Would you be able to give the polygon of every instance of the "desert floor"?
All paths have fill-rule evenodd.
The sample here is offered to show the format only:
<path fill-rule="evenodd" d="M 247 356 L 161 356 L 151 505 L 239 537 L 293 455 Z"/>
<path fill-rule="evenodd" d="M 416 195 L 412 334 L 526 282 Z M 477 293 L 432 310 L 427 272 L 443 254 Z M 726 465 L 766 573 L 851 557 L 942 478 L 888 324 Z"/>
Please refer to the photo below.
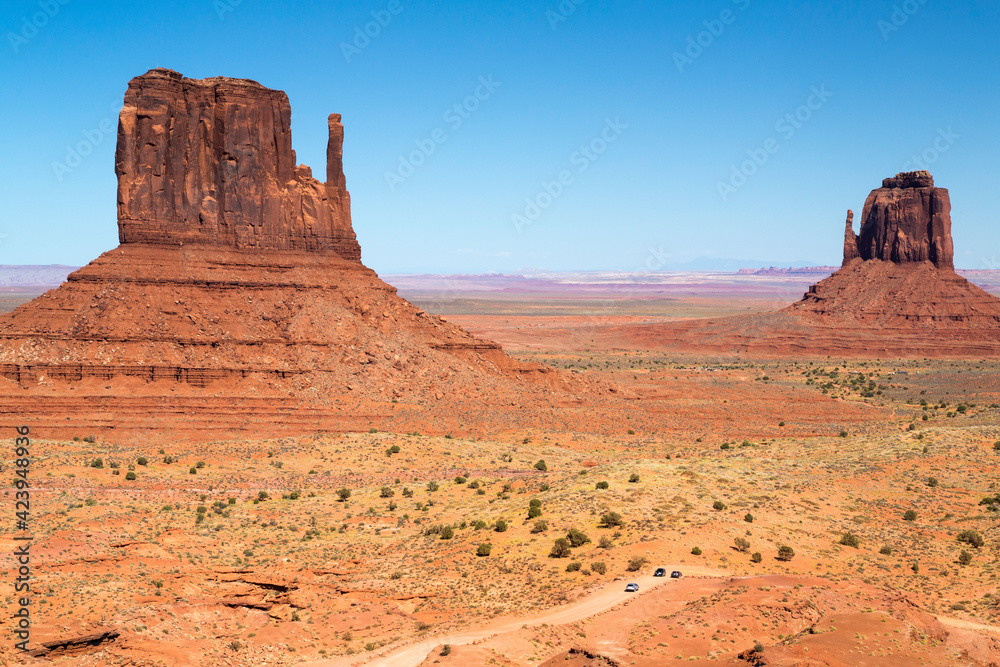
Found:
<path fill-rule="evenodd" d="M 1000 656 L 999 536 L 1000 362 L 969 360 L 752 359 L 619 349 L 601 330 L 620 323 L 765 310 L 787 296 L 756 293 L 741 301 L 701 294 L 635 302 L 542 295 L 500 301 L 466 294 L 411 295 L 418 305 L 504 345 L 515 357 L 615 383 L 629 399 L 629 410 L 573 417 L 571 429 L 513 421 L 510 429 L 468 423 L 447 432 L 433 418 L 407 432 L 391 432 L 392 419 L 352 432 L 200 442 L 163 432 L 138 442 L 91 436 L 84 423 L 73 440 L 54 441 L 32 433 L 32 645 L 45 657 L 26 658 L 7 639 L 0 650 L 1 664 L 144 665 L 550 665 L 665 665 L 705 661 L 734 665 L 990 665 Z M 0 595 L 14 609 L 14 561 L 1 560 Z M 10 514 L 0 548 L 13 553 L 14 488 L 5 491 Z M 653 579 L 653 568 L 682 571 L 681 579 Z M 623 591 L 629 581 L 641 584 L 638 594 Z M 782 545 L 795 554 L 779 561 Z"/>

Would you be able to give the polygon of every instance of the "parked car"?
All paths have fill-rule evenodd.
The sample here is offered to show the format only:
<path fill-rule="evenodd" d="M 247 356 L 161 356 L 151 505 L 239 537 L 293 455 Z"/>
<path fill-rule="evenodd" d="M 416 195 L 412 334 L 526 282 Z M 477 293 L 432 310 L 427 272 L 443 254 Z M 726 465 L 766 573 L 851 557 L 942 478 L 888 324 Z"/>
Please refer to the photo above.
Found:
<path fill-rule="evenodd" d="M 672 571 L 670 576 L 672 577 L 670 578 L 681 578 L 682 575 L 680 571 Z"/>
<path fill-rule="evenodd" d="M 639 588 L 638 584 L 634 583 L 630 583 L 625 587 L 625 592 L 636 592 L 640 589 Z"/>
<path fill-rule="evenodd" d="M 666 569 L 661 567 L 656 569 L 653 575 L 655 577 L 662 577 L 666 576 Z"/>

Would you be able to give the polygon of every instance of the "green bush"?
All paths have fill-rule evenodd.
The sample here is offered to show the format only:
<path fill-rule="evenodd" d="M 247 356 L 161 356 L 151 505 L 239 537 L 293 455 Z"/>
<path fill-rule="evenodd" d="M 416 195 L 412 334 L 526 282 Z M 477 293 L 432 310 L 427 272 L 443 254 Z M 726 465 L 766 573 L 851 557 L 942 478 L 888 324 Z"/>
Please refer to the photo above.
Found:
<path fill-rule="evenodd" d="M 748 552 L 750 547 L 750 542 L 742 537 L 735 537 L 734 541 L 737 551 L 744 553 Z"/>
<path fill-rule="evenodd" d="M 462 476 L 457 476 L 454 480 L 455 483 L 461 485 L 466 483 L 467 482 L 467 478 Z"/>
<path fill-rule="evenodd" d="M 591 539 L 583 532 L 575 528 L 572 528 L 568 531 L 567 538 L 571 546 L 575 548 L 591 542 Z"/>
<path fill-rule="evenodd" d="M 508 529 L 508 525 L 506 521 L 502 519 L 499 519 L 495 521 L 494 530 L 497 532 L 504 532 Z"/>
<path fill-rule="evenodd" d="M 261 501 L 267 500 L 269 497 L 268 491 L 259 491 L 258 495 L 258 499 Z"/>
<path fill-rule="evenodd" d="M 443 540 L 451 540 L 454 536 L 454 529 L 450 526 L 443 526 L 440 532 L 441 538 Z"/>
<path fill-rule="evenodd" d="M 762 554 L 759 552 L 754 552 L 751 557 L 751 561 L 754 563 L 758 563 L 762 562 Z"/>
<path fill-rule="evenodd" d="M 532 533 L 540 533 L 546 531 L 548 528 L 547 522 L 543 520 L 539 520 L 535 522 L 530 531 Z"/>
<path fill-rule="evenodd" d="M 528 512 L 528 519 L 536 518 L 542 515 L 542 511 L 540 507 L 530 506 Z"/>
<path fill-rule="evenodd" d="M 623 526 L 623 521 L 622 517 L 618 512 L 610 511 L 603 514 L 600 518 L 600 526 L 605 528 L 618 527 Z"/>
<path fill-rule="evenodd" d="M 540 471 L 545 472 L 547 471 L 547 463 L 543 460 L 539 460 L 534 464 L 534 468 Z"/>
<path fill-rule="evenodd" d="M 596 483 L 596 489 L 601 490 L 607 490 L 609 487 L 609 483 L 606 481 L 603 481 Z"/>
<path fill-rule="evenodd" d="M 439 488 L 439 484 L 435 481 L 432 481 L 428 482 L 427 487 L 426 487 L 428 492 L 435 492 L 440 489 Z"/>
<path fill-rule="evenodd" d="M 777 559 L 781 561 L 787 562 L 793 559 L 795 554 L 794 550 L 791 546 L 783 545 L 779 547 L 778 552 Z"/>
<path fill-rule="evenodd" d="M 350 497 L 352 493 L 350 489 L 344 487 L 339 489 L 335 492 L 340 502 L 346 502 Z"/>
<path fill-rule="evenodd" d="M 601 561 L 596 561 L 591 563 L 590 568 L 595 573 L 602 575 L 606 574 L 607 570 L 607 567 L 605 563 Z"/>
<path fill-rule="evenodd" d="M 973 558 L 971 553 L 967 551 L 963 550 L 958 557 L 958 561 L 961 565 L 965 566 L 971 564 Z"/>
<path fill-rule="evenodd" d="M 380 490 L 380 498 L 390 498 L 394 496 L 394 490 L 387 486 L 382 486 Z"/>
<path fill-rule="evenodd" d="M 137 460 L 137 464 L 141 466 L 147 466 L 148 464 L 148 459 L 143 456 L 139 456 Z"/>
<path fill-rule="evenodd" d="M 538 498 L 534 498 L 529 501 L 529 507 L 536 507 L 540 508 L 541 506 L 541 502 Z"/>
<path fill-rule="evenodd" d="M 96 458 L 91 461 L 90 466 L 90 467 L 95 468 L 103 468 L 104 466 L 103 460 L 100 458 Z"/>
<path fill-rule="evenodd" d="M 726 509 L 727 509 L 727 507 L 725 503 L 719 500 L 716 500 L 713 504 L 713 508 L 717 511 L 722 511 Z"/>
<path fill-rule="evenodd" d="M 483 520 L 477 520 L 474 525 L 474 529 L 479 530 L 481 530 L 487 528 L 488 524 Z"/>
<path fill-rule="evenodd" d="M 754 519 L 753 515 L 751 513 L 747 513 L 744 517 L 744 521 L 748 523 L 753 523 Z"/>
<path fill-rule="evenodd" d="M 984 540 L 980 533 L 975 530 L 968 529 L 960 532 L 957 536 L 957 541 L 968 544 L 977 549 L 984 545 Z"/>
<path fill-rule="evenodd" d="M 695 546 L 697 547 L 692 548 L 691 553 L 693 555 L 699 556 L 702 555 L 702 551 L 699 547 Z"/>
<path fill-rule="evenodd" d="M 892 553 L 892 549 L 889 545 L 885 545 L 880 548 L 880 549 L 879 553 L 883 555 L 891 555 Z"/>
<path fill-rule="evenodd" d="M 637 572 L 648 562 L 646 558 L 640 556 L 636 556 L 631 558 L 627 567 L 626 570 L 630 572 Z"/>
<path fill-rule="evenodd" d="M 636 473 L 632 473 L 629 478 L 629 483 L 638 483 L 640 480 L 640 476 Z"/>
<path fill-rule="evenodd" d="M 936 478 L 932 477 L 928 477 L 926 481 L 927 486 L 928 486 L 933 488 L 938 486 L 938 481 Z"/>
<path fill-rule="evenodd" d="M 126 480 L 132 481 L 136 479 L 137 478 L 135 472 L 128 472 L 125 477 Z"/>
<path fill-rule="evenodd" d="M 581 568 L 581 562 L 575 561 L 568 564 L 566 568 L 566 572 L 578 572 Z"/>
<path fill-rule="evenodd" d="M 568 557 L 571 552 L 570 546 L 568 540 L 563 538 L 556 539 L 550 552 L 549 556 L 555 558 L 561 558 Z"/>
<path fill-rule="evenodd" d="M 904 513 L 903 517 L 905 521 L 911 521 L 909 522 L 915 521 L 918 516 L 916 510 L 910 509 Z"/>
<path fill-rule="evenodd" d="M 197 474 L 197 468 L 193 466 L 189 468 L 189 474 L 193 475 Z"/>

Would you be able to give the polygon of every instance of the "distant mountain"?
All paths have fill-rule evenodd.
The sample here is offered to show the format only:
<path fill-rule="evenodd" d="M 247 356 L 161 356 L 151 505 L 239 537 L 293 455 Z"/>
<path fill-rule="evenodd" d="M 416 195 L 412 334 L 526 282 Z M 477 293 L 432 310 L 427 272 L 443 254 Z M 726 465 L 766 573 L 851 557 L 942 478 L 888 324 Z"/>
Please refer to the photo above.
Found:
<path fill-rule="evenodd" d="M 65 282 L 68 275 L 80 267 L 61 265 L 0 265 L 0 287 L 53 286 L 57 286 Z"/>

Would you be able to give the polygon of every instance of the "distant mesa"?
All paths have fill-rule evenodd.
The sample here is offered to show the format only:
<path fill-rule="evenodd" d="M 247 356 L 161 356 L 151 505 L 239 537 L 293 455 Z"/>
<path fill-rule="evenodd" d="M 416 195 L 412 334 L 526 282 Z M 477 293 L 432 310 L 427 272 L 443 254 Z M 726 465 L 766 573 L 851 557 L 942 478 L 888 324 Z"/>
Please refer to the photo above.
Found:
<path fill-rule="evenodd" d="M 316 180 L 307 166 L 298 165 L 292 146 L 288 97 L 253 81 L 220 77 L 194 81 L 168 69 L 155 69 L 130 81 L 120 117 L 115 165 L 120 245 L 69 275 L 66 283 L 0 318 L 0 422 L 46 425 L 48 436 L 70 435 L 81 429 L 184 429 L 206 437 L 246 432 L 304 432 L 358 428 L 404 413 L 394 403 L 428 405 L 453 402 L 518 406 L 524 401 L 540 404 L 554 388 L 587 384 L 542 366 L 517 363 L 492 343 L 415 307 L 361 263 L 343 167 L 344 127 L 338 114 L 329 116 L 326 181 Z M 444 411 L 453 422 L 462 412 L 453 408 Z"/>
<path fill-rule="evenodd" d="M 887 179 L 867 197 L 858 234 L 853 231 L 853 212 L 848 210 L 842 267 L 827 278 L 810 287 L 802 299 L 778 312 L 634 328 L 622 333 L 634 341 L 688 351 L 746 353 L 773 355 L 812 355 L 924 357 L 931 356 L 1000 356 L 1000 300 L 964 279 L 954 271 L 949 191 L 935 186 L 933 177 L 926 171 L 901 173 Z"/>

